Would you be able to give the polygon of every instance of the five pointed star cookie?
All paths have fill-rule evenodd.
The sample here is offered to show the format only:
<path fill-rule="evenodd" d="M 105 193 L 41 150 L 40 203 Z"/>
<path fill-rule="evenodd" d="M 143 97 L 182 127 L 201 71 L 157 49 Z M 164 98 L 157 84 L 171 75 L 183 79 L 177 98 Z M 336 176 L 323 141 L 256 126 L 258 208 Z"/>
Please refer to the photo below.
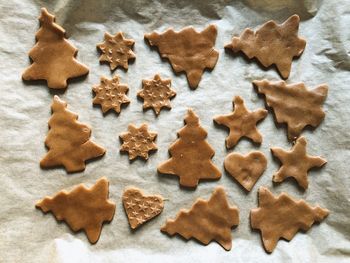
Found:
<path fill-rule="evenodd" d="M 128 68 L 128 59 L 134 59 L 135 55 L 132 50 L 135 41 L 131 39 L 124 38 L 123 34 L 124 33 L 120 32 L 115 35 L 114 36 L 106 32 L 104 36 L 104 42 L 97 45 L 97 48 L 101 50 L 102 54 L 99 59 L 102 62 L 108 62 L 112 71 L 119 66 L 120 66 L 127 70 Z"/>
<path fill-rule="evenodd" d="M 146 79 L 142 80 L 143 89 L 137 93 L 138 96 L 144 99 L 143 109 L 153 108 L 154 112 L 158 115 L 163 107 L 171 108 L 170 99 L 174 97 L 176 93 L 171 87 L 171 79 L 161 79 L 160 75 L 156 74 L 153 79 L 147 80 Z"/>
<path fill-rule="evenodd" d="M 320 167 L 324 165 L 327 161 L 321 157 L 315 156 L 311 156 L 306 153 L 306 146 L 307 142 L 304 137 L 300 137 L 290 151 L 286 151 L 280 148 L 271 148 L 272 154 L 276 157 L 281 161 L 282 165 L 278 171 L 273 175 L 273 182 L 280 182 L 284 181 L 287 177 L 291 177 L 295 178 L 298 183 L 302 188 L 307 189 L 308 185 L 308 181 L 307 174 L 310 169 L 314 167 Z"/>
<path fill-rule="evenodd" d="M 149 132 L 147 124 L 143 124 L 138 129 L 135 125 L 131 124 L 128 127 L 128 132 L 120 134 L 120 137 L 123 141 L 120 151 L 128 152 L 130 161 L 134 159 L 138 156 L 144 158 L 146 161 L 149 157 L 148 152 L 153 150 L 157 150 L 157 147 L 154 141 L 158 133 L 153 132 Z"/>
<path fill-rule="evenodd" d="M 121 105 L 131 102 L 126 95 L 126 92 L 128 92 L 128 86 L 124 84 L 119 84 L 119 76 L 115 75 L 112 79 L 108 79 L 104 77 L 101 77 L 100 85 L 93 86 L 93 90 L 96 95 L 93 100 L 93 104 L 100 104 L 103 112 L 104 113 L 111 109 L 115 109 L 115 112 L 120 113 L 121 109 Z"/>
<path fill-rule="evenodd" d="M 263 109 L 259 109 L 255 111 L 251 112 L 245 107 L 243 99 L 239 96 L 235 96 L 233 102 L 234 106 L 234 110 L 232 114 L 218 116 L 213 119 L 217 124 L 227 126 L 230 130 L 229 136 L 226 139 L 226 148 L 232 148 L 237 144 L 241 137 L 245 137 L 250 138 L 253 142 L 258 143 L 262 143 L 262 137 L 258 130 L 256 126 L 257 122 L 263 119 L 267 116 L 267 110 Z"/>

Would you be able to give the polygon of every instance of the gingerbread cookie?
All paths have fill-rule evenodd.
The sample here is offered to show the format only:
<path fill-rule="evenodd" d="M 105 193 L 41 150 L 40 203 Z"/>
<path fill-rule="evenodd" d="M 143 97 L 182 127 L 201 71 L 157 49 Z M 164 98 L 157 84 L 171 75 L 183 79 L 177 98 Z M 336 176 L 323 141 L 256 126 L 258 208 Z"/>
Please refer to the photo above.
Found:
<path fill-rule="evenodd" d="M 318 206 L 312 207 L 303 200 L 295 200 L 285 193 L 283 193 L 276 197 L 265 187 L 261 187 L 259 190 L 259 207 L 251 210 L 250 217 L 252 229 L 260 229 L 263 243 L 265 250 L 270 253 L 274 250 L 280 238 L 290 241 L 300 229 L 306 231 L 311 228 L 312 224 L 315 222 L 320 222 L 329 215 L 329 211 Z"/>
<path fill-rule="evenodd" d="M 213 149 L 206 140 L 207 133 L 200 125 L 198 116 L 194 113 L 192 109 L 189 109 L 185 121 L 185 126 L 180 130 L 178 132 L 179 139 L 170 146 L 169 151 L 171 158 L 158 166 L 158 172 L 164 174 L 170 174 L 178 176 L 180 180 L 179 182 L 181 186 L 190 187 L 196 187 L 200 179 L 204 179 L 209 180 L 218 179 L 221 177 L 221 173 L 217 167 L 212 163 L 211 159 L 215 153 Z"/>
<path fill-rule="evenodd" d="M 164 107 L 171 109 L 170 99 L 174 97 L 176 93 L 171 87 L 171 79 L 161 79 L 160 75 L 156 74 L 153 79 L 149 80 L 144 79 L 142 82 L 143 89 L 136 94 L 144 100 L 143 109 L 153 108 L 154 112 L 159 115 L 161 109 Z"/>
<path fill-rule="evenodd" d="M 291 151 L 286 151 L 280 148 L 271 148 L 272 154 L 276 157 L 281 161 L 282 165 L 278 171 L 273 175 L 273 182 L 280 182 L 284 181 L 287 177 L 293 177 L 298 183 L 301 188 L 308 189 L 308 180 L 307 176 L 308 172 L 311 168 L 323 166 L 327 161 L 321 157 L 315 156 L 311 156 L 306 153 L 306 145 L 307 143 L 305 137 L 301 137 L 297 139 L 297 140 Z"/>
<path fill-rule="evenodd" d="M 267 105 L 273 109 L 277 123 L 286 123 L 288 128 L 288 136 L 289 140 L 295 140 L 301 133 L 304 128 L 309 125 L 315 128 L 323 121 L 325 114 L 322 107 L 327 95 L 328 89 L 327 85 L 323 84 L 312 90 L 308 90 L 303 83 L 289 84 L 287 85 L 285 81 L 271 82 L 267 80 L 263 80 L 261 81 L 253 81 L 253 83 L 257 88 L 257 92 L 265 95 Z"/>
<path fill-rule="evenodd" d="M 161 34 L 154 32 L 144 36 L 148 41 L 151 46 L 157 46 L 160 54 L 162 58 L 168 58 L 172 66 L 173 70 L 177 73 L 182 72 L 186 73 L 189 84 L 192 89 L 197 88 L 202 76 L 204 69 L 213 69 L 217 62 L 219 54 L 217 50 L 214 47 L 217 34 L 217 30 L 215 25 L 210 25 L 199 34 L 193 27 L 187 27 L 176 33 L 173 29 L 169 29 Z"/>
<path fill-rule="evenodd" d="M 288 78 L 290 74 L 292 61 L 294 57 L 299 57 L 305 49 L 306 41 L 302 38 L 298 37 L 298 31 L 300 19 L 298 15 L 293 15 L 286 20 L 283 24 L 278 24 L 274 21 L 270 20 L 263 25 L 255 32 L 249 28 L 244 30 L 240 37 L 233 37 L 232 42 L 224 47 L 231 49 L 235 52 L 241 51 L 250 59 L 257 58 L 265 68 L 275 64 L 278 70 L 283 78 Z"/>
<path fill-rule="evenodd" d="M 217 187 L 208 201 L 199 198 L 193 205 L 190 210 L 181 209 L 174 220 L 168 219 L 165 224 L 161 229 L 162 232 L 165 232 L 171 236 L 177 233 L 187 239 L 194 238 L 205 245 L 209 244 L 213 239 L 217 242 L 226 250 L 231 250 L 232 244 L 231 227 L 239 225 L 239 212 L 237 207 L 228 205 L 226 194 L 223 187 Z"/>
<path fill-rule="evenodd" d="M 130 226 L 133 229 L 135 229 L 146 222 L 159 215 L 163 211 L 164 205 L 163 198 L 159 195 L 145 196 L 140 189 L 131 187 L 124 191 L 122 199 L 124 208 L 127 215 Z"/>
<path fill-rule="evenodd" d="M 131 39 L 124 38 L 123 34 L 124 33 L 120 32 L 115 35 L 114 36 L 106 32 L 104 36 L 104 42 L 97 45 L 97 49 L 101 50 L 102 54 L 99 58 L 100 62 L 108 62 L 110 65 L 110 69 L 113 70 L 119 66 L 127 70 L 128 68 L 128 61 L 131 59 L 135 59 L 135 55 L 132 50 L 135 41 Z"/>
<path fill-rule="evenodd" d="M 149 132 L 147 124 L 142 124 L 138 129 L 135 125 L 131 124 L 128 127 L 128 132 L 120 134 L 120 137 L 123 141 L 120 151 L 128 152 L 130 161 L 134 159 L 138 156 L 146 160 L 148 159 L 149 155 L 149 151 L 157 150 L 157 147 L 154 141 L 157 135 L 157 132 Z"/>
<path fill-rule="evenodd" d="M 226 139 L 226 147 L 231 148 L 235 146 L 242 137 L 250 138 L 253 142 L 258 143 L 262 143 L 262 136 L 259 132 L 256 126 L 258 122 L 265 118 L 267 115 L 267 110 L 263 109 L 259 109 L 253 112 L 250 111 L 245 107 L 243 99 L 239 96 L 235 96 L 233 101 L 234 109 L 233 113 L 225 115 L 218 116 L 213 119 L 217 124 L 227 126 L 230 130 L 229 136 Z"/>
<path fill-rule="evenodd" d="M 251 190 L 257 181 L 264 172 L 267 166 L 267 160 L 264 154 L 258 151 L 254 151 L 244 156 L 238 153 L 231 153 L 227 155 L 224 161 L 224 166 L 227 172 L 244 187 L 247 191 L 251 191 Z"/>
<path fill-rule="evenodd" d="M 36 34 L 36 40 L 37 42 L 34 47 L 30 50 L 29 55 L 33 62 L 24 72 L 22 76 L 23 80 L 46 80 L 49 88 L 56 89 L 63 89 L 67 87 L 67 79 L 74 78 L 87 74 L 89 71 L 87 67 L 75 59 L 78 51 L 73 45 L 69 43 L 65 37 L 65 31 L 62 27 L 55 23 L 55 17 L 48 12 L 45 8 L 41 8 L 41 15 L 39 19 L 41 27 Z"/>
<path fill-rule="evenodd" d="M 41 160 L 40 164 L 42 168 L 49 168 L 63 165 L 67 172 L 77 172 L 85 170 L 85 161 L 94 158 L 104 155 L 105 149 L 90 140 L 91 132 L 91 128 L 85 124 L 77 121 L 78 117 L 76 114 L 66 109 L 67 103 L 63 101 L 55 94 L 53 101 L 51 108 L 52 108 L 52 116 L 49 121 L 49 131 L 46 139 L 45 144 L 49 150 L 45 157 Z"/>
<path fill-rule="evenodd" d="M 104 222 L 109 222 L 113 219 L 115 211 L 115 203 L 108 200 L 109 193 L 108 186 L 109 184 L 105 176 L 97 181 L 95 185 L 90 188 L 86 187 L 82 184 L 75 186 L 72 190 L 68 192 L 64 190 L 59 192 L 53 197 L 47 197 L 37 203 L 36 207 L 40 209 L 45 213 L 52 212 L 55 217 L 58 221 L 65 221 L 71 229 L 75 232 L 80 230 L 84 230 L 88 238 L 91 243 L 96 243 L 100 236 L 102 228 Z"/>
<path fill-rule="evenodd" d="M 112 79 L 108 79 L 104 77 L 101 77 L 100 84 L 93 87 L 92 91 L 96 94 L 93 100 L 93 104 L 100 104 L 103 113 L 105 113 L 111 109 L 120 114 L 122 104 L 126 104 L 130 103 L 130 101 L 126 94 L 129 90 L 127 84 L 121 84 L 119 76 L 115 75 Z"/>

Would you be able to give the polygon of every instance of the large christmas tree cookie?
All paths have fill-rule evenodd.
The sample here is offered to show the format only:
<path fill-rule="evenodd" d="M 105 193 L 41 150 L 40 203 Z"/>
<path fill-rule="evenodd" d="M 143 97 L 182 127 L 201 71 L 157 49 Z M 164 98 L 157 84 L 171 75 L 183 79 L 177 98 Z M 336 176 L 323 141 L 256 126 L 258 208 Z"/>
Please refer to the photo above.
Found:
<path fill-rule="evenodd" d="M 73 231 L 84 230 L 88 238 L 91 243 L 96 243 L 100 236 L 102 228 L 104 222 L 109 222 L 113 219 L 115 211 L 115 203 L 108 200 L 109 192 L 108 188 L 109 184 L 106 178 L 101 178 L 90 188 L 88 188 L 82 184 L 76 186 L 69 192 L 62 190 L 52 197 L 47 197 L 37 203 L 36 207 L 40 209 L 45 213 L 52 212 L 55 217 L 58 221 L 65 221 Z"/>
<path fill-rule="evenodd" d="M 85 124 L 77 121 L 78 116 L 74 113 L 66 109 L 67 103 L 63 101 L 56 95 L 53 100 L 52 106 L 52 116 L 49 121 L 49 131 L 45 143 L 49 150 L 40 163 L 41 167 L 48 168 L 59 166 L 64 166 L 67 172 L 77 172 L 85 170 L 85 161 L 94 158 L 104 155 L 105 149 L 90 140 L 91 132 L 91 128 Z"/>
<path fill-rule="evenodd" d="M 226 250 L 231 250 L 232 244 L 231 227 L 239 225 L 239 213 L 238 208 L 234 206 L 230 206 L 227 200 L 226 193 L 222 187 L 217 187 L 212 194 L 209 200 L 198 199 L 189 210 L 182 209 L 177 215 L 175 219 L 168 219 L 165 224 L 161 229 L 161 231 L 165 232 L 172 236 L 177 233 L 184 237 L 186 239 L 194 238 L 206 245 L 210 243 L 213 239 L 217 242 Z"/>
<path fill-rule="evenodd" d="M 41 26 L 36 35 L 37 44 L 30 50 L 29 55 L 33 62 L 25 71 L 21 77 L 25 80 L 46 80 L 49 88 L 56 89 L 63 89 L 67 87 L 67 79 L 78 77 L 87 74 L 89 70 L 86 66 L 78 62 L 75 58 L 77 54 L 77 50 L 73 45 L 69 43 L 65 37 L 65 31 L 62 27 L 55 23 L 55 17 L 49 13 L 45 8 L 41 8 L 41 15 L 39 19 Z"/>
<path fill-rule="evenodd" d="M 207 133 L 200 125 L 198 116 L 194 113 L 192 109 L 189 109 L 185 121 L 185 126 L 180 130 L 178 132 L 179 139 L 170 146 L 169 150 L 171 158 L 158 166 L 158 172 L 165 174 L 170 174 L 178 176 L 180 179 L 180 185 L 187 187 L 196 187 L 200 179 L 204 179 L 209 180 L 218 179 L 221 177 L 221 173 L 211 160 L 215 152 L 206 140 Z"/>

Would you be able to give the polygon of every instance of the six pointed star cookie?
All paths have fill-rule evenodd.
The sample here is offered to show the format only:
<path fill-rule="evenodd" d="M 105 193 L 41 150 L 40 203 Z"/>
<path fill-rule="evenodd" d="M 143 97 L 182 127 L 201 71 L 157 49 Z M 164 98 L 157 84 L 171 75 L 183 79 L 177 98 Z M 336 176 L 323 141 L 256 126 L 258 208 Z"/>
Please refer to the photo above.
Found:
<path fill-rule="evenodd" d="M 115 112 L 120 113 L 122 104 L 126 104 L 130 102 L 130 101 L 126 95 L 126 92 L 128 92 L 128 86 L 124 84 L 119 84 L 119 76 L 117 75 L 112 78 L 113 79 L 108 79 L 104 77 L 101 77 L 100 85 L 93 86 L 93 90 L 96 95 L 93 100 L 93 104 L 101 104 L 102 112 L 104 113 L 111 109 L 115 110 Z"/>
<path fill-rule="evenodd" d="M 284 181 L 288 177 L 293 177 L 298 183 L 302 188 L 307 189 L 308 185 L 308 181 L 307 174 L 310 169 L 314 167 L 320 167 L 324 165 L 327 161 L 321 157 L 315 156 L 311 156 L 306 153 L 306 145 L 307 143 L 305 137 L 300 137 L 296 142 L 296 144 L 292 147 L 291 151 L 286 151 L 280 148 L 271 148 L 272 154 L 280 160 L 282 164 L 281 168 L 273 175 L 273 182 L 280 182 Z"/>
<path fill-rule="evenodd" d="M 242 98 L 238 96 L 235 96 L 233 101 L 234 105 L 234 109 L 233 113 L 227 115 L 223 115 L 215 117 L 214 120 L 217 124 L 227 126 L 230 130 L 229 136 L 226 139 L 226 148 L 232 148 L 237 144 L 241 137 L 245 137 L 250 138 L 253 142 L 258 143 L 262 143 L 262 137 L 257 129 L 256 124 L 267 116 L 267 110 L 263 109 L 259 109 L 253 112 L 249 111 L 245 106 Z"/>
<path fill-rule="evenodd" d="M 138 129 L 135 125 L 131 124 L 128 127 L 128 132 L 120 134 L 120 137 L 123 141 L 120 151 L 128 152 L 130 161 L 134 159 L 138 156 L 144 158 L 146 161 L 148 158 L 148 152 L 153 150 L 157 150 L 157 147 L 154 141 L 158 133 L 153 132 L 149 132 L 147 124 L 142 124 Z"/>
<path fill-rule="evenodd" d="M 99 59 L 102 62 L 108 62 L 112 71 L 119 66 L 123 67 L 124 69 L 128 69 L 128 60 L 136 58 L 132 50 L 135 41 L 131 39 L 124 38 L 123 34 L 124 33 L 120 32 L 115 35 L 114 36 L 106 32 L 104 36 L 104 42 L 97 45 L 97 48 L 101 50 L 102 54 Z"/>
<path fill-rule="evenodd" d="M 158 115 L 163 107 L 171 108 L 170 99 L 176 95 L 176 93 L 171 87 L 171 79 L 161 79 L 160 75 L 156 74 L 153 79 L 150 80 L 146 79 L 142 80 L 143 89 L 137 93 L 138 96 L 144 99 L 143 109 L 153 108 L 154 112 Z"/>

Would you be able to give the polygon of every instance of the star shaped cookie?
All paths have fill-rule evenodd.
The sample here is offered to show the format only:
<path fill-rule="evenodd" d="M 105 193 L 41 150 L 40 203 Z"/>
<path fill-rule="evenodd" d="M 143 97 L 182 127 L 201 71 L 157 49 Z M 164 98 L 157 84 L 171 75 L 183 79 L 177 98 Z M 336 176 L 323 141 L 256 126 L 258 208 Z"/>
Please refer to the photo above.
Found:
<path fill-rule="evenodd" d="M 93 100 L 93 104 L 101 104 L 102 112 L 104 113 L 111 109 L 120 114 L 122 104 L 126 104 L 130 102 L 129 98 L 125 95 L 128 91 L 128 86 L 124 84 L 119 84 L 119 76 L 115 75 L 112 79 L 108 79 L 104 77 L 101 77 L 100 84 L 93 87 L 93 89 L 95 96 Z"/>
<path fill-rule="evenodd" d="M 300 187 L 307 189 L 308 185 L 308 181 L 307 174 L 310 169 L 316 167 L 320 167 L 324 165 L 327 161 L 321 157 L 315 156 L 311 156 L 306 153 L 306 146 L 307 142 L 304 137 L 300 137 L 290 151 L 286 151 L 280 148 L 271 148 L 272 154 L 276 157 L 281 161 L 282 165 L 278 171 L 273 175 L 273 182 L 280 182 L 284 181 L 288 177 L 292 177 L 296 180 Z"/>
<path fill-rule="evenodd" d="M 153 108 L 154 112 L 158 115 L 163 107 L 171 108 L 170 99 L 174 97 L 176 93 L 171 87 L 171 79 L 161 79 L 160 75 L 156 74 L 153 79 L 146 79 L 142 80 L 143 89 L 136 94 L 140 97 L 144 99 L 143 109 Z"/>
<path fill-rule="evenodd" d="M 138 156 L 146 160 L 148 159 L 149 155 L 149 151 L 157 150 L 157 147 L 154 141 L 158 133 L 153 132 L 149 132 L 147 124 L 142 124 L 138 129 L 135 125 L 131 124 L 128 127 L 128 132 L 120 134 L 120 138 L 122 139 L 123 143 L 121 147 L 120 151 L 128 152 L 130 161 L 134 159 Z"/>
<path fill-rule="evenodd" d="M 227 126 L 230 130 L 229 136 L 226 139 L 226 147 L 231 148 L 235 146 L 242 137 L 250 138 L 253 142 L 258 143 L 262 143 L 262 136 L 259 132 L 256 126 L 259 121 L 263 119 L 267 116 L 267 110 L 263 109 L 259 109 L 255 111 L 250 111 L 245 107 L 243 99 L 239 96 L 235 96 L 233 101 L 234 107 L 234 111 L 230 114 L 218 116 L 213 119 L 217 124 Z"/>
<path fill-rule="evenodd" d="M 124 38 L 123 34 L 124 33 L 120 32 L 115 35 L 114 36 L 106 32 L 104 36 L 104 42 L 97 45 L 97 48 L 101 50 L 102 54 L 99 58 L 100 62 L 106 62 L 110 64 L 111 71 L 115 69 L 119 66 L 127 70 L 128 68 L 128 61 L 135 58 L 135 55 L 132 50 L 135 41 L 131 39 Z"/>

